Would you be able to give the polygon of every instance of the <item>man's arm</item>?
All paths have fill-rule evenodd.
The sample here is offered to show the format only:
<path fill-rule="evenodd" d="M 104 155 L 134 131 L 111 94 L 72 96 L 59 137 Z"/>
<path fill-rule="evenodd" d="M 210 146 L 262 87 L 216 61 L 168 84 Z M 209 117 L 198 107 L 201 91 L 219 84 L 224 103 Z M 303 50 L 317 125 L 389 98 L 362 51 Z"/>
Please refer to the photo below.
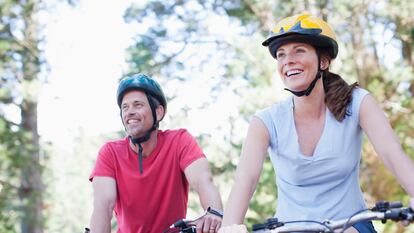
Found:
<path fill-rule="evenodd" d="M 110 177 L 94 177 L 93 180 L 93 188 L 94 194 L 93 211 L 90 224 L 91 233 L 111 233 L 111 223 L 112 213 L 115 205 L 116 199 L 116 183 L 114 179 Z"/>
<path fill-rule="evenodd" d="M 209 167 L 207 159 L 201 158 L 193 162 L 185 169 L 184 173 L 192 188 L 198 193 L 200 201 L 202 206 L 205 210 L 209 207 L 213 208 L 217 210 L 222 211 L 222 203 L 220 195 L 212 180 L 212 176 Z M 217 232 L 221 225 L 221 218 L 217 216 L 211 214 L 207 214 L 203 219 L 204 220 L 197 223 L 197 232 Z"/>

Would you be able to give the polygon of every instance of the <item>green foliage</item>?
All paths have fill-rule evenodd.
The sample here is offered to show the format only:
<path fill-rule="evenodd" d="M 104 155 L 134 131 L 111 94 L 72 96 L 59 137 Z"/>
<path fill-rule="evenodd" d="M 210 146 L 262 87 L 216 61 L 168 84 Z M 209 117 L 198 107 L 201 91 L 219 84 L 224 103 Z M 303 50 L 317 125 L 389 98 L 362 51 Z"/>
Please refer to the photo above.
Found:
<path fill-rule="evenodd" d="M 256 1 L 252 0 L 238 1 L 183 1 L 172 2 L 154 1 L 139 7 L 131 7 L 126 15 L 128 21 L 148 26 L 146 31 L 137 34 L 137 43 L 129 49 L 131 71 L 142 71 L 156 74 L 165 78 L 165 85 L 175 78 L 187 81 L 201 78 L 195 70 L 202 70 L 203 64 L 208 63 L 216 69 L 220 85 L 214 87 L 220 87 L 239 96 L 243 103 L 239 108 L 239 116 L 222 119 L 230 125 L 238 119 L 246 124 L 254 112 L 278 99 L 280 95 L 273 92 L 267 93 L 269 89 L 275 88 L 275 65 L 265 49 L 261 48 L 260 43 L 265 37 L 271 23 L 278 19 L 303 11 L 322 14 L 327 19 L 337 33 L 340 46 L 339 58 L 333 63 L 333 70 L 350 82 L 357 80 L 378 99 L 388 116 L 407 154 L 413 158 L 414 117 L 413 94 L 408 88 L 413 82 L 412 59 L 404 51 L 404 42 L 412 41 L 412 35 L 414 19 L 411 15 L 413 4 L 405 1 L 292 1 Z M 385 169 L 378 169 L 377 159 L 373 159 L 375 152 L 369 149 L 369 144 L 365 144 L 362 174 L 362 185 L 367 194 L 367 198 L 370 203 L 381 198 L 390 200 L 401 199 L 407 200 L 407 196 Z M 231 183 L 242 141 L 229 131 L 224 139 L 224 145 L 212 143 L 213 135 L 209 133 L 199 138 L 205 151 L 225 155 L 210 162 L 220 188 Z M 266 161 L 259 184 L 250 205 L 246 220 L 248 225 L 273 215 L 277 196 L 274 186 L 274 173 L 269 161 Z M 387 42 L 380 40 L 383 33 L 377 32 L 381 27 L 384 31 L 391 30 L 394 35 L 391 39 L 403 42 L 402 53 L 404 57 L 394 58 L 396 65 L 388 63 L 388 55 L 384 51 Z M 227 39 L 206 29 L 207 18 L 224 17 L 231 22 L 228 26 L 233 29 L 233 36 Z M 372 187 L 387 187 L 394 192 L 385 192 Z M 176 29 L 165 26 L 173 21 Z M 206 41 L 215 41 L 210 47 L 206 47 Z M 191 57 L 196 57 L 203 62 L 192 61 Z M 238 81 L 244 84 L 232 89 Z M 214 99 L 207 102 L 213 104 L 218 102 Z M 215 52 L 212 56 L 205 48 Z M 221 58 L 219 63 L 214 62 L 217 57 Z M 191 106 L 185 113 L 191 112 Z M 393 228 L 387 225 L 385 230 Z M 152 23 L 143 23 L 147 20 Z"/>
<path fill-rule="evenodd" d="M 198 124 L 195 133 L 209 159 L 218 186 L 225 201 L 232 183 L 248 122 L 256 111 L 281 99 L 281 85 L 276 76 L 274 61 L 260 44 L 267 35 L 270 27 L 276 20 L 305 10 L 325 16 L 337 34 L 340 46 L 339 57 L 334 61 L 332 70 L 344 77 L 349 82 L 358 81 L 374 95 L 387 115 L 407 154 L 414 159 L 414 78 L 413 71 L 414 3 L 400 0 L 364 1 L 359 0 L 341 1 L 324 0 L 312 1 L 286 0 L 270 1 L 248 0 L 179 0 L 138 2 L 126 11 L 125 18 L 137 32 L 135 40 L 128 50 L 129 72 L 143 72 L 155 76 L 165 88 L 171 109 L 164 122 L 166 128 L 186 127 L 195 118 L 202 116 L 206 119 L 216 117 L 220 119 L 210 132 L 202 130 L 207 121 Z M 36 80 L 42 60 L 38 50 L 38 40 L 24 40 L 30 33 L 24 31 L 26 24 L 21 22 L 31 19 L 29 14 L 36 10 L 36 1 L 31 1 L 1 0 L 0 5 L 0 220 L 0 232 L 19 232 L 17 224 L 24 216 L 22 210 L 29 199 L 19 201 L 22 171 L 30 165 L 29 154 L 37 150 L 36 144 L 30 143 L 37 135 L 22 126 L 24 120 L 12 121 L 6 117 L 5 110 L 11 106 L 19 108 L 20 113 L 31 114 L 23 103 L 36 103 L 37 90 L 41 83 Z M 56 151 L 41 143 L 43 154 L 63 154 L 71 168 L 60 169 L 61 156 L 50 156 L 54 168 L 46 169 L 39 163 L 31 168 L 42 171 L 48 185 L 53 179 L 62 181 L 63 186 L 56 182 L 43 194 L 46 198 L 43 211 L 50 217 L 47 223 L 51 232 L 74 232 L 88 224 L 89 209 L 81 213 L 77 211 L 91 201 L 81 181 L 68 185 L 71 180 L 85 179 L 90 169 L 76 166 L 85 154 L 95 155 L 98 145 L 105 140 L 89 141 L 80 131 L 78 144 L 70 151 Z M 382 199 L 408 201 L 408 196 L 378 159 L 370 144 L 365 142 L 361 167 L 361 182 L 369 204 Z M 269 160 L 267 159 L 255 194 L 250 204 L 245 223 L 249 226 L 273 215 L 277 201 L 274 172 Z M 221 109 L 206 117 L 203 111 L 230 100 L 235 111 L 227 113 Z M 385 232 L 404 232 L 397 224 L 388 223 L 378 228 Z M 195 104 L 192 97 L 204 97 L 202 88 L 184 88 L 199 83 L 207 87 L 205 98 Z M 77 203 L 82 203 L 82 207 L 66 204 L 61 197 L 69 194 L 75 197 Z M 198 198 L 190 198 L 190 208 L 196 213 L 200 212 Z M 179 98 L 188 92 L 193 94 L 184 101 Z M 67 229 L 60 228 L 67 224 Z M 412 228 L 405 231 L 413 232 Z M 73 152 L 76 156 L 70 157 Z"/>
<path fill-rule="evenodd" d="M 2 103 L 0 107 L 0 125 L 1 131 L 0 152 L 0 194 L 1 198 L 0 205 L 0 232 L 38 232 L 43 229 L 42 208 L 43 185 L 42 180 L 43 169 L 40 157 L 39 136 L 37 130 L 37 104 L 39 85 L 38 75 L 42 61 L 39 49 L 40 39 L 37 22 L 34 16 L 38 13 L 38 1 L 9 1 L 0 1 L 0 88 L 0 99 Z M 20 114 L 20 119 L 12 119 L 7 112 L 13 109 Z"/>
<path fill-rule="evenodd" d="M 0 141 L 2 142 L 0 146 L 0 207 L 1 213 L 8 213 L 6 214 L 0 214 L 0 231 L 9 233 L 10 232 L 16 232 L 15 223 L 18 218 L 18 204 L 15 198 L 18 193 L 18 181 L 16 178 L 16 173 L 18 169 L 18 161 L 16 155 L 15 157 L 16 152 L 15 143 L 18 139 L 18 133 L 11 131 L 11 123 L 4 118 L 0 116 Z"/>
<path fill-rule="evenodd" d="M 223 118 L 222 125 L 218 126 L 225 135 L 220 144 L 211 143 L 217 136 L 212 132 L 208 132 L 204 135 L 197 135 L 207 155 L 223 155 L 211 159 L 211 167 L 215 176 L 216 183 L 223 192 L 228 192 L 238 160 L 243 139 L 231 130 L 240 127 L 240 122 L 246 126 L 252 114 L 270 101 L 266 99 L 268 87 L 272 85 L 272 66 L 259 58 L 268 59 L 268 51 L 262 48 L 259 42 L 264 39 L 261 33 L 248 33 L 244 30 L 238 30 L 238 34 L 230 35 L 230 39 L 220 36 L 222 32 L 217 32 L 208 29 L 207 18 L 214 18 L 223 23 L 229 23 L 228 27 L 239 28 L 243 25 L 248 30 L 260 28 L 265 24 L 257 19 L 261 16 L 253 14 L 253 9 L 264 9 L 271 4 L 267 3 L 240 1 L 229 2 L 203 1 L 196 3 L 192 1 L 180 1 L 173 4 L 159 1 L 152 1 L 147 5 L 128 9 L 125 19 L 133 25 L 134 21 L 144 27 L 145 19 L 152 23 L 145 31 L 137 35 L 135 44 L 129 50 L 131 72 L 145 72 L 155 74 L 168 80 L 173 80 L 178 76 L 179 80 L 190 82 L 194 80 L 206 78 L 201 74 L 206 62 L 217 71 L 217 76 L 212 77 L 213 83 L 210 98 L 203 107 L 207 108 L 221 102 L 216 96 L 220 96 L 222 92 L 232 93 L 242 100 L 243 104 L 240 108 L 241 115 Z M 263 173 L 256 194 L 251 203 L 249 215 L 247 219 L 248 225 L 273 215 L 276 195 L 273 168 L 268 160 L 264 166 Z M 173 21 L 177 24 L 173 29 L 164 25 Z M 187 126 L 173 125 L 173 121 L 169 127 L 174 128 Z M 190 203 L 190 208 L 197 208 L 198 204 Z M 262 93 L 262 98 L 257 98 L 257 93 Z M 214 62 L 217 58 L 221 62 Z M 230 125 L 229 131 L 225 129 Z M 228 17 L 232 18 L 229 22 Z"/>

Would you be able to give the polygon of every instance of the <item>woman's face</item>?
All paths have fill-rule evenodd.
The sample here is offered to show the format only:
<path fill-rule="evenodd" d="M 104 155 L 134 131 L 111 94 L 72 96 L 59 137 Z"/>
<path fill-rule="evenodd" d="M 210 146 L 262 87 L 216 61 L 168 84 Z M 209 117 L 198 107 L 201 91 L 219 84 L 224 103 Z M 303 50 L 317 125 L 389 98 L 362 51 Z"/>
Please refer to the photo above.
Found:
<path fill-rule="evenodd" d="M 277 64 L 278 72 L 284 83 L 287 88 L 294 91 L 301 91 L 306 89 L 315 77 L 318 70 L 318 59 L 316 51 L 314 47 L 310 45 L 305 43 L 292 42 L 282 45 L 276 52 Z"/>

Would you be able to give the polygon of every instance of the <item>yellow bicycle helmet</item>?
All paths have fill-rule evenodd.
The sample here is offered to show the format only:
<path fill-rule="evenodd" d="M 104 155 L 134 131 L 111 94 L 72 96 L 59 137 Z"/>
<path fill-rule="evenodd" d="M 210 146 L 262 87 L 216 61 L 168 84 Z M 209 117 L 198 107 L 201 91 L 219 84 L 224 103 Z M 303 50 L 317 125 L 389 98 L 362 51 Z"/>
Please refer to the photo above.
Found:
<path fill-rule="evenodd" d="M 316 47 L 327 49 L 329 56 L 333 59 L 338 55 L 338 46 L 335 34 L 329 25 L 324 20 L 304 12 L 303 14 L 295 15 L 284 19 L 277 23 L 269 38 L 262 43 L 263 46 L 268 46 L 271 54 L 276 59 L 276 52 L 279 47 L 288 42 L 297 42 L 308 43 Z"/>

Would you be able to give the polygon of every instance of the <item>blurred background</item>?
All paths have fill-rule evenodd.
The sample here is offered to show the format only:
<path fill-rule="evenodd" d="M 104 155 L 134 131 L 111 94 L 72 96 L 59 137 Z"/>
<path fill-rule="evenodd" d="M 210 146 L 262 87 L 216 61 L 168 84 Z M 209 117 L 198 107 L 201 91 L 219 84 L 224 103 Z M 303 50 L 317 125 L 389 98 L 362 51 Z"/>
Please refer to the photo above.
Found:
<path fill-rule="evenodd" d="M 251 116 L 258 110 L 288 97 L 277 75 L 275 62 L 261 44 L 276 21 L 293 14 L 307 11 L 326 19 L 338 35 L 339 57 L 333 62 L 332 71 L 340 74 L 350 83 L 356 81 L 374 95 L 389 118 L 407 154 L 414 159 L 414 78 L 413 74 L 414 2 L 406 0 L 223 0 L 165 0 L 161 1 L 79 0 L 0 0 L 0 233 L 82 232 L 88 224 L 92 209 L 92 187 L 88 179 L 100 147 L 105 141 L 125 137 L 115 98 L 117 82 L 123 75 L 140 72 L 151 75 L 161 83 L 168 99 L 168 111 L 160 129 L 185 127 L 195 136 L 209 159 L 215 180 L 225 203 L 229 193 L 243 140 Z M 361 171 L 361 185 L 365 193 L 365 199 L 370 205 L 379 200 L 400 200 L 407 205 L 409 198 L 382 164 L 369 143 L 365 141 Z M 277 198 L 273 168 L 267 160 L 245 221 L 248 226 L 263 221 L 274 214 Z M 403 228 L 400 224 L 389 223 L 375 223 L 378 232 L 414 232 L 414 227 Z M 196 195 L 190 193 L 188 216 L 193 218 L 202 212 Z"/>

